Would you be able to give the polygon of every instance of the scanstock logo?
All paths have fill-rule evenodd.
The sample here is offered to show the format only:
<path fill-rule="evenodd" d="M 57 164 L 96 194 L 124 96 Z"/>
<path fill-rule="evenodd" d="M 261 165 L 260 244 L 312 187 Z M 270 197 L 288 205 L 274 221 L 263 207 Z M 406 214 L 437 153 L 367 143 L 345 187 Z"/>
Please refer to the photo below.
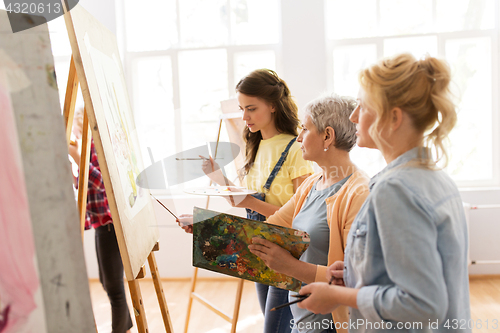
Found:
<path fill-rule="evenodd" d="M 4 0 L 5 7 L 13 33 L 23 31 L 48 22 L 64 14 L 63 1 L 67 9 L 70 10 L 78 4 L 79 0 L 41 0 L 36 1 L 30 0 Z M 20 15 L 25 19 L 18 19 Z"/>
<path fill-rule="evenodd" d="M 202 166 L 205 159 L 209 156 L 217 156 L 215 161 L 224 173 L 224 166 L 230 163 L 237 157 L 240 152 L 240 147 L 236 144 L 228 142 L 211 142 L 203 146 L 196 147 L 156 161 L 153 157 L 150 148 L 149 151 L 152 164 L 139 174 L 136 180 L 136 184 L 142 188 L 153 189 L 166 189 L 171 186 L 177 185 L 183 183 L 205 176 Z"/>

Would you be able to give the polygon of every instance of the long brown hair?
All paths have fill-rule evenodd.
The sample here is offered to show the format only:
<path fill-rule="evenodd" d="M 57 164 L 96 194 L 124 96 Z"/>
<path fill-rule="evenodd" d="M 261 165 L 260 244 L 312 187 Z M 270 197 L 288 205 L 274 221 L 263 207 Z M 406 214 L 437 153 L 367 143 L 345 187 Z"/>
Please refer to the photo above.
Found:
<path fill-rule="evenodd" d="M 236 87 L 236 92 L 249 96 L 260 98 L 277 110 L 273 114 L 274 124 L 279 133 L 291 134 L 295 136 L 299 135 L 297 129 L 299 125 L 298 112 L 298 108 L 296 104 L 293 100 L 287 85 L 274 71 L 267 69 L 257 69 L 240 80 Z M 262 136 L 260 131 L 252 133 L 246 126 L 243 132 L 243 138 L 246 144 L 245 159 L 245 163 L 242 169 L 243 174 L 247 174 L 253 165 Z"/>

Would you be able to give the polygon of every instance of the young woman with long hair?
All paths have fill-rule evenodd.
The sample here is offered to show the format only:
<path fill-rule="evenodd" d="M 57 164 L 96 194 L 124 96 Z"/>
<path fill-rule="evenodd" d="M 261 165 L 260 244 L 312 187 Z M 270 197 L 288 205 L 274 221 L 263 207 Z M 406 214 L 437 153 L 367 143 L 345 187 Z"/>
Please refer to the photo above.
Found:
<path fill-rule="evenodd" d="M 243 201 L 234 196 L 231 203 L 236 206 L 246 208 L 248 213 L 247 218 L 263 221 L 274 213 L 290 199 L 301 184 L 313 171 L 312 164 L 303 159 L 299 143 L 295 141 L 298 134 L 299 123 L 298 114 L 298 108 L 285 81 L 280 78 L 274 71 L 266 69 L 258 69 L 250 73 L 239 81 L 236 86 L 237 98 L 242 117 L 246 125 L 243 131 L 243 137 L 246 144 L 245 153 L 245 163 L 241 171 L 245 177 L 245 184 L 248 189 L 257 191 L 259 195 L 243 197 Z M 265 317 L 264 328 L 264 333 L 276 332 L 286 333 L 291 331 L 290 324 L 292 316 L 289 308 L 270 312 L 273 307 L 287 302 L 289 291 L 257 283 L 256 287 L 260 305 Z M 203 163 L 203 170 L 214 182 L 220 185 L 234 185 L 223 176 L 217 164 L 211 158 Z M 181 224 L 186 219 L 190 219 L 191 215 L 180 215 Z"/>

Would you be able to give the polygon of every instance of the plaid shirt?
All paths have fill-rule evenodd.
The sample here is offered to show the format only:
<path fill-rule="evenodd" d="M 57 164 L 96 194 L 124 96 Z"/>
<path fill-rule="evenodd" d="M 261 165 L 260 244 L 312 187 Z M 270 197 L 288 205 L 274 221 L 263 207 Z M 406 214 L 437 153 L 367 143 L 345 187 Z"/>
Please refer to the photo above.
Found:
<path fill-rule="evenodd" d="M 85 229 L 95 228 L 112 223 L 112 220 L 107 198 L 101 173 L 93 140 L 91 142 L 88 185 Z"/>

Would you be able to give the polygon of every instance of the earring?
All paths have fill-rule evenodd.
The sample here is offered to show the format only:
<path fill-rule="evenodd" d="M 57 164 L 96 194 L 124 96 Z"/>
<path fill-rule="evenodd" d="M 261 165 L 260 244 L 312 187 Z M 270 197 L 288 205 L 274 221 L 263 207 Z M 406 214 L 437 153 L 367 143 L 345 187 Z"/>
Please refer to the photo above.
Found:
<path fill-rule="evenodd" d="M 328 151 L 329 147 L 325 147 L 327 148 L 324 148 L 324 152 Z"/>

